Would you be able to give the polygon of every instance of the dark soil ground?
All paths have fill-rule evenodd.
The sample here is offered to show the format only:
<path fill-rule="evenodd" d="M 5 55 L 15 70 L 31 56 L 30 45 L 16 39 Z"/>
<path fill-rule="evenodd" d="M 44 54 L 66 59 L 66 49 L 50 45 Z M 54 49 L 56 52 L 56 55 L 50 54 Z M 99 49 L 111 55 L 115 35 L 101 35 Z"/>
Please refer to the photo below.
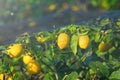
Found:
<path fill-rule="evenodd" d="M 51 30 L 57 28 L 64 27 L 65 25 L 74 24 L 79 24 L 81 22 L 86 21 L 86 22 L 90 20 L 94 20 L 96 18 L 101 16 L 105 17 L 109 17 L 109 15 L 112 15 L 114 18 L 114 13 L 116 17 L 116 14 L 115 13 L 119 14 L 120 16 L 120 11 L 115 12 L 113 13 L 114 12 L 98 11 L 75 11 L 77 12 L 69 10 L 63 10 L 65 11 L 61 11 L 56 13 L 49 14 L 41 18 L 37 18 L 32 20 L 36 23 L 35 25 L 31 27 L 29 26 L 30 22 L 31 21 L 24 20 L 24 21 L 11 24 L 5 24 L 5 25 L 0 27 L 0 44 L 8 44 L 14 42 L 14 41 L 19 35 L 24 33 L 27 32 L 31 34 L 34 33 L 41 31 L 46 31 Z"/>

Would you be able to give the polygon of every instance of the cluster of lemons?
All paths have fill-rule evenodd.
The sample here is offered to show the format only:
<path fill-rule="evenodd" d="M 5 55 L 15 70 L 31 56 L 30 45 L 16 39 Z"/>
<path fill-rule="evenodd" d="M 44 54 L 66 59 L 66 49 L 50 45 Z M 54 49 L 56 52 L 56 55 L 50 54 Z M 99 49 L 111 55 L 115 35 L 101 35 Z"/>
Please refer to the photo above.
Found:
<path fill-rule="evenodd" d="M 27 67 L 27 72 L 31 74 L 35 74 L 39 72 L 40 68 L 40 66 L 39 62 L 34 59 L 30 54 L 31 53 L 27 53 L 23 55 L 23 61 L 25 65 L 26 63 Z M 10 46 L 9 47 L 7 51 L 8 55 L 12 58 L 15 58 L 20 56 L 23 52 L 23 48 L 21 44 L 14 44 Z"/>
<path fill-rule="evenodd" d="M 70 41 L 70 38 L 68 34 L 64 33 L 60 33 L 58 36 L 57 43 L 59 48 L 62 49 L 66 48 L 68 45 Z M 90 40 L 89 41 L 89 36 L 87 35 L 83 35 L 79 36 L 79 41 L 78 39 L 79 42 L 78 43 L 80 48 L 82 49 L 86 49 L 88 47 Z"/>
<path fill-rule="evenodd" d="M 60 33 L 58 36 L 57 41 L 58 47 L 61 49 L 63 49 L 67 47 L 70 41 L 70 38 L 68 34 L 66 33 Z M 90 43 L 90 39 L 88 35 L 86 34 L 84 35 L 82 35 L 78 36 L 78 44 L 81 49 L 87 49 Z M 104 52 L 109 50 L 112 46 L 112 44 L 111 43 L 107 43 L 107 44 L 103 41 L 98 45 L 98 49 L 100 52 Z"/>
<path fill-rule="evenodd" d="M 2 74 L 1 72 L 0 76 L 0 80 L 5 80 L 4 77 L 5 74 Z M 7 75 L 7 80 L 12 80 L 12 76 L 11 75 Z"/>
<path fill-rule="evenodd" d="M 22 44 L 15 43 L 15 44 L 9 46 L 8 49 L 6 50 L 7 53 L 11 58 L 17 58 L 22 55 L 22 60 L 23 60 L 23 62 L 26 65 L 26 69 L 29 74 L 36 74 L 39 73 L 40 70 L 40 63 L 31 56 L 30 53 L 23 54 L 23 51 L 24 50 Z M 4 74 L 2 73 L 0 74 L 0 80 L 4 80 Z M 7 77 L 7 80 L 12 80 L 12 77 L 9 76 Z M 23 55 L 22 54 L 23 54 Z"/>

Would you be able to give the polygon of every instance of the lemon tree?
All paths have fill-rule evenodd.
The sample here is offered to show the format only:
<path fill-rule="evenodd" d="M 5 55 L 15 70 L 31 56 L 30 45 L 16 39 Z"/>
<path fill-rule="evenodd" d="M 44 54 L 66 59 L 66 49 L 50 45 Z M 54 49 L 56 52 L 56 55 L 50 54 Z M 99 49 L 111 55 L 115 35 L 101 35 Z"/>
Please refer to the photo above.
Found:
<path fill-rule="evenodd" d="M 0 46 L 0 79 L 6 79 L 10 78 L 12 80 L 119 80 L 120 78 L 119 73 L 120 75 L 120 31 L 119 18 L 115 18 L 112 20 L 108 18 L 104 18 L 102 19 L 97 19 L 97 21 L 84 24 L 80 25 L 70 25 L 57 29 L 50 31 L 40 32 L 32 34 L 32 35 L 28 34 L 24 34 L 17 38 L 14 43 L 9 44 L 2 46 Z"/>

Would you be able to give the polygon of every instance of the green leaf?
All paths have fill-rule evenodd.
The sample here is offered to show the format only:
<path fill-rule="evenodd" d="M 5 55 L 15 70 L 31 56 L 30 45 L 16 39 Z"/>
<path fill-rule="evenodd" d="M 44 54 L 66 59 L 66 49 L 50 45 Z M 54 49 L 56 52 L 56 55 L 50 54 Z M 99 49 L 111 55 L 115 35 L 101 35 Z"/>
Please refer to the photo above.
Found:
<path fill-rule="evenodd" d="M 78 36 L 77 35 L 73 35 L 71 38 L 70 45 L 70 47 L 73 53 L 76 55 L 77 51 L 78 38 Z"/>
<path fill-rule="evenodd" d="M 115 23 L 118 24 L 116 25 L 120 26 L 120 21 L 119 21 Z"/>
<path fill-rule="evenodd" d="M 112 67 L 112 69 L 115 69 L 120 67 L 120 62 L 116 59 L 112 59 L 108 61 L 110 62 L 109 63 Z M 111 54 L 111 56 L 112 56 L 112 55 Z"/>
<path fill-rule="evenodd" d="M 120 68 L 119 70 L 112 72 L 112 73 L 109 78 L 111 80 L 120 80 Z"/>
<path fill-rule="evenodd" d="M 98 32 L 96 32 L 95 37 L 95 42 L 99 42 L 100 38 L 100 33 Z"/>
<path fill-rule="evenodd" d="M 110 23 L 110 22 L 109 18 L 105 18 L 101 20 L 99 25 L 102 26 L 104 26 Z"/>
<path fill-rule="evenodd" d="M 48 75 L 47 73 L 43 79 L 44 80 L 54 80 L 52 76 L 48 73 Z"/>
<path fill-rule="evenodd" d="M 100 52 L 98 49 L 96 52 L 97 56 L 102 58 L 103 57 L 108 53 L 106 52 Z"/>
<path fill-rule="evenodd" d="M 0 50 L 1 50 L 5 49 L 5 46 L 0 46 Z"/>
<path fill-rule="evenodd" d="M 77 72 L 73 72 L 71 73 L 67 76 L 64 76 L 66 77 L 62 80 L 77 80 L 79 76 Z"/>
<path fill-rule="evenodd" d="M 70 33 L 75 33 L 77 31 L 76 26 L 77 25 L 71 25 L 67 28 L 72 32 Z"/>
<path fill-rule="evenodd" d="M 109 73 L 108 66 L 104 63 L 97 61 L 95 62 L 91 62 L 90 65 L 89 65 L 92 71 L 97 74 L 98 77 L 102 77 L 103 76 L 108 77 Z"/>

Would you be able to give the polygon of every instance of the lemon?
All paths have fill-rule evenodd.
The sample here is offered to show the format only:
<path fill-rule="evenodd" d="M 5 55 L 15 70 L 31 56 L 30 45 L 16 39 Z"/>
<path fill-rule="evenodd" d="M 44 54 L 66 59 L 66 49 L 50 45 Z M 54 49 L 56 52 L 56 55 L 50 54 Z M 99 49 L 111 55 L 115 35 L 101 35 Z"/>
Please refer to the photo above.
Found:
<path fill-rule="evenodd" d="M 36 38 L 39 43 L 43 43 L 44 42 L 44 38 L 41 36 L 39 36 Z"/>
<path fill-rule="evenodd" d="M 111 43 L 107 43 L 107 44 L 103 41 L 99 44 L 98 49 L 101 53 L 102 52 L 108 51 L 112 46 L 112 44 Z"/>
<path fill-rule="evenodd" d="M 109 9 L 109 5 L 110 6 L 108 2 L 107 1 L 103 1 L 101 4 L 101 6 L 105 9 Z"/>
<path fill-rule="evenodd" d="M 79 7 L 75 5 L 74 5 L 70 8 L 74 11 L 78 11 L 79 9 Z"/>
<path fill-rule="evenodd" d="M 13 80 L 12 77 L 13 76 L 8 76 L 7 80 Z"/>
<path fill-rule="evenodd" d="M 29 23 L 28 26 L 30 27 L 34 27 L 38 24 L 37 23 L 33 21 Z"/>
<path fill-rule="evenodd" d="M 10 45 L 7 50 L 8 55 L 12 58 L 14 58 L 20 56 L 22 54 L 23 48 L 21 44 L 12 44 L 14 45 Z"/>
<path fill-rule="evenodd" d="M 34 60 L 32 56 L 28 54 L 27 54 L 23 56 L 23 60 L 24 64 L 28 64 L 30 62 Z"/>
<path fill-rule="evenodd" d="M 85 49 L 89 46 L 90 40 L 88 35 L 81 35 L 79 36 L 79 40 L 78 44 L 79 42 L 79 46 L 81 49 Z"/>
<path fill-rule="evenodd" d="M 69 38 L 68 34 L 64 33 L 60 33 L 58 36 L 57 40 L 57 44 L 60 49 L 63 49 L 67 47 L 69 43 Z"/>
<path fill-rule="evenodd" d="M 48 8 L 49 11 L 52 11 L 56 9 L 57 5 L 53 3 L 54 4 L 49 5 Z"/>
<path fill-rule="evenodd" d="M 0 74 L 0 80 L 4 80 L 4 74 Z M 12 76 L 7 75 L 7 80 L 13 80 L 12 77 Z"/>
<path fill-rule="evenodd" d="M 30 74 L 35 74 L 39 73 L 40 69 L 40 64 L 36 61 L 35 60 L 27 64 L 27 72 Z"/>
<path fill-rule="evenodd" d="M 15 75 L 14 73 L 13 76 L 10 74 L 5 75 L 7 76 L 7 80 L 13 80 L 13 78 Z"/>
<path fill-rule="evenodd" d="M 1 73 L 0 76 L 0 80 L 4 80 L 4 74 Z"/>

